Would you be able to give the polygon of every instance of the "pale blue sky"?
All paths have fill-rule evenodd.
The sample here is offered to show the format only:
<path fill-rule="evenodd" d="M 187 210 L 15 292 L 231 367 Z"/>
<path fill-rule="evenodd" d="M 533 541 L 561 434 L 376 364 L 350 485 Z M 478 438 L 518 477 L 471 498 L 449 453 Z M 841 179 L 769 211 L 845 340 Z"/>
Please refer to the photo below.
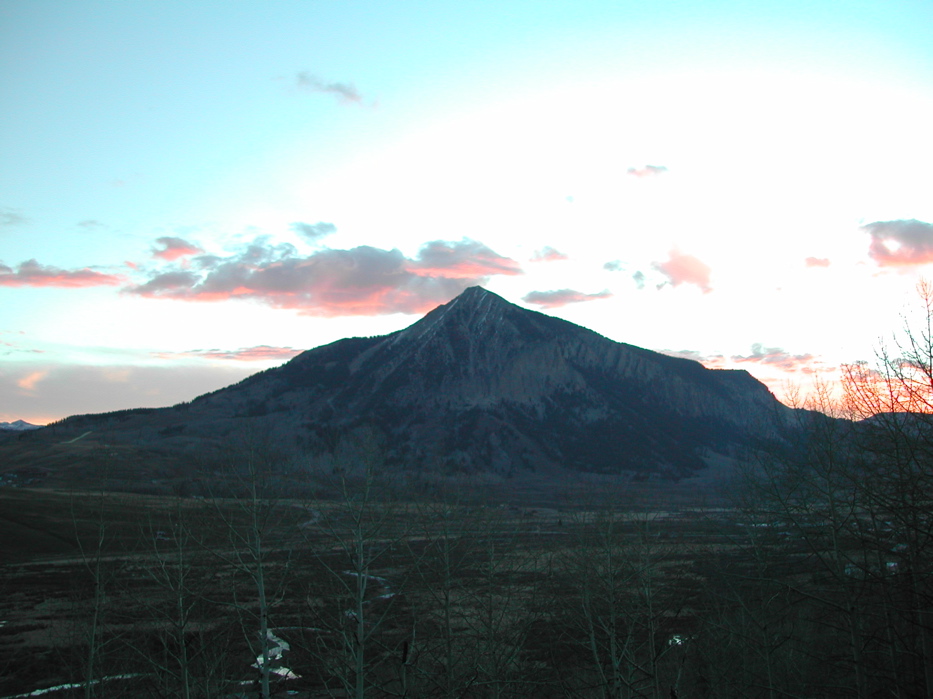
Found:
<path fill-rule="evenodd" d="M 654 349 L 691 351 L 711 365 L 746 368 L 777 390 L 784 379 L 805 384 L 815 366 L 831 377 L 838 363 L 869 357 L 878 337 L 889 333 L 933 257 L 933 137 L 933 4 L 926 2 L 201 2 L 0 0 L 0 420 L 49 420 L 73 413 L 173 403 L 241 378 L 297 352 L 349 335 L 379 334 L 406 326 L 468 284 L 480 283 L 514 302 L 567 318 L 618 340 Z"/>

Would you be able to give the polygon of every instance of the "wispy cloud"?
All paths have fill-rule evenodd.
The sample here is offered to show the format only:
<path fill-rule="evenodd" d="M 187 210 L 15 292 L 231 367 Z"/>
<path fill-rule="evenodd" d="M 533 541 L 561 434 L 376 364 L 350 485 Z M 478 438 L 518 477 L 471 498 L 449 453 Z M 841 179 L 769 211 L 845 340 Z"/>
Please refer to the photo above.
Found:
<path fill-rule="evenodd" d="M 534 291 L 527 294 L 523 297 L 523 301 L 544 308 L 557 308 L 572 304 L 595 300 L 611 298 L 613 294 L 607 290 L 601 292 L 589 294 L 570 289 L 559 289 L 561 290 L 541 291 Z"/>
<path fill-rule="evenodd" d="M 173 261 L 181 258 L 199 254 L 205 251 L 201 248 L 179 237 L 161 237 L 156 240 L 156 245 L 152 250 L 153 257 L 169 261 Z"/>
<path fill-rule="evenodd" d="M 38 384 L 48 376 L 49 372 L 40 370 L 31 372 L 19 378 L 16 382 L 18 388 L 27 393 L 33 393 L 36 389 Z"/>
<path fill-rule="evenodd" d="M 779 347 L 765 347 L 760 343 L 756 343 L 752 345 L 752 351 L 750 355 L 734 355 L 730 357 L 731 361 L 737 363 L 753 363 L 771 366 L 786 372 L 793 372 L 800 371 L 804 373 L 812 373 L 818 370 L 819 360 L 812 354 L 792 354 Z"/>
<path fill-rule="evenodd" d="M 655 177 L 667 172 L 668 168 L 664 166 L 646 165 L 641 168 L 629 167 L 626 174 L 639 178 Z"/>
<path fill-rule="evenodd" d="M 530 261 L 533 262 L 551 262 L 568 260 L 569 256 L 566 254 L 561 252 L 550 246 L 544 246 L 533 254 Z"/>
<path fill-rule="evenodd" d="M 220 360 L 228 360 L 246 362 L 263 361 L 261 362 L 288 360 L 304 351 L 288 347 L 276 347 L 265 345 L 233 350 L 209 349 L 198 349 L 181 352 L 160 352 L 155 355 L 161 358 L 168 358 L 189 357 Z"/>
<path fill-rule="evenodd" d="M 321 222 L 311 224 L 300 222 L 295 222 L 290 225 L 290 229 L 310 242 L 316 242 L 322 238 L 332 234 L 336 232 L 337 228 L 333 223 Z"/>
<path fill-rule="evenodd" d="M 682 253 L 675 248 L 669 252 L 669 260 L 651 263 L 653 267 L 667 277 L 668 281 L 661 285 L 669 284 L 675 287 L 685 284 L 693 284 L 697 286 L 705 293 L 711 292 L 710 280 L 711 268 L 694 256 Z"/>
<path fill-rule="evenodd" d="M 830 266 L 830 260 L 826 258 L 807 257 L 805 260 L 806 267 L 811 268 L 817 267 L 818 268 L 825 268 Z"/>
<path fill-rule="evenodd" d="M 64 270 L 54 267 L 41 265 L 33 258 L 20 264 L 16 270 L 0 263 L 0 286 L 53 287 L 80 287 L 113 286 L 125 283 L 126 277 L 98 272 L 88 268 L 73 270 Z"/>
<path fill-rule="evenodd" d="M 336 82 L 329 82 L 322 79 L 318 76 L 306 71 L 302 71 L 297 74 L 296 79 L 296 84 L 299 88 L 310 92 L 319 93 L 332 94 L 338 97 L 341 102 L 346 103 L 351 103 L 362 104 L 363 98 L 357 89 L 352 83 Z"/>
<path fill-rule="evenodd" d="M 877 221 L 861 227 L 872 236 L 868 254 L 880 267 L 899 267 L 930 264 L 933 260 L 933 224 L 913 219 L 907 220 Z"/>
<path fill-rule="evenodd" d="M 319 316 L 373 315 L 424 312 L 451 299 L 467 287 L 486 283 L 490 276 L 522 274 L 517 261 L 499 255 L 482 243 L 467 239 L 456 242 L 434 241 L 425 244 L 414 259 L 407 258 L 397 249 L 385 250 L 365 245 L 346 250 L 326 249 L 301 257 L 292 245 L 270 245 L 263 239 L 259 239 L 229 257 L 203 256 L 193 258 L 189 268 L 170 267 L 153 273 L 147 282 L 128 288 L 128 292 L 150 297 L 198 301 L 218 301 L 230 299 L 250 299 L 278 308 L 297 309 L 301 314 Z"/>
<path fill-rule="evenodd" d="M 13 227 L 23 225 L 30 221 L 17 210 L 6 208 L 2 208 L 0 211 L 0 227 Z"/>

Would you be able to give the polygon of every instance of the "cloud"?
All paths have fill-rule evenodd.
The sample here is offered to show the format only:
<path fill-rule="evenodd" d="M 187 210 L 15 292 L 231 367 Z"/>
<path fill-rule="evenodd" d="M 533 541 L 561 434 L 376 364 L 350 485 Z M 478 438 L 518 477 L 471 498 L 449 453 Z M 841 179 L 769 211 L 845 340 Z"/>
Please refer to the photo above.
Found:
<path fill-rule="evenodd" d="M 646 275 L 640 270 L 633 273 L 632 278 L 635 282 L 636 286 L 639 290 L 644 289 L 646 280 Z"/>
<path fill-rule="evenodd" d="M 290 225 L 291 230 L 305 238 L 309 241 L 314 242 L 328 235 L 335 233 L 337 229 L 333 223 L 321 222 L 314 224 L 309 224 L 301 222 L 295 222 Z"/>
<path fill-rule="evenodd" d="M 30 221 L 17 211 L 17 210 L 6 208 L 0 209 L 0 227 L 11 227 L 23 225 Z"/>
<path fill-rule="evenodd" d="M 352 83 L 331 82 L 329 83 L 314 75 L 306 71 L 301 71 L 296 78 L 296 84 L 300 88 L 311 92 L 333 94 L 337 96 L 342 103 L 353 103 L 362 104 L 363 97 Z"/>
<path fill-rule="evenodd" d="M 585 294 L 581 292 L 569 289 L 559 289 L 561 290 L 541 291 L 534 291 L 527 294 L 523 297 L 523 301 L 545 308 L 555 308 L 562 307 L 569 304 L 601 299 L 611 298 L 613 294 L 607 290 L 602 292 L 591 294 Z"/>
<path fill-rule="evenodd" d="M 6 356 L 26 354 L 45 354 L 44 350 L 32 348 L 23 348 L 13 343 L 2 341 L 0 341 L 0 356 Z"/>
<path fill-rule="evenodd" d="M 725 359 L 723 355 L 705 355 L 695 350 L 677 350 L 661 349 L 656 351 L 662 354 L 673 357 L 688 359 L 699 362 L 709 368 L 722 368 L 725 364 Z"/>
<path fill-rule="evenodd" d="M 143 285 L 130 288 L 129 291 L 144 296 L 172 296 L 176 293 L 183 294 L 197 285 L 201 279 L 199 275 L 190 271 L 172 271 L 158 274 Z"/>
<path fill-rule="evenodd" d="M 765 347 L 760 343 L 754 343 L 752 347 L 752 354 L 745 356 L 733 355 L 730 360 L 736 363 L 754 363 L 771 366 L 786 372 L 795 372 L 799 370 L 805 373 L 812 373 L 817 370 L 815 366 L 821 362 L 812 354 L 803 354 L 793 355 L 781 348 L 773 347 Z"/>
<path fill-rule="evenodd" d="M 482 243 L 465 238 L 458 242 L 432 241 L 423 245 L 416 260 L 409 264 L 408 269 L 419 276 L 441 276 L 446 278 L 473 279 L 497 274 L 512 275 L 522 274 L 520 266 L 515 260 L 499 255 Z"/>
<path fill-rule="evenodd" d="M 85 220 L 81 221 L 77 224 L 80 227 L 90 230 L 105 227 L 102 223 L 96 220 L 90 219 Z"/>
<path fill-rule="evenodd" d="M 252 300 L 277 308 L 296 309 L 302 314 L 324 317 L 424 312 L 448 301 L 469 286 L 485 284 L 489 276 L 522 274 L 518 262 L 499 255 L 481 243 L 467 239 L 457 242 L 433 241 L 424 245 L 415 259 L 406 258 L 400 251 L 361 246 L 347 250 L 325 249 L 301 257 L 292 245 L 270 246 L 263 238 L 230 257 L 205 256 L 194 258 L 189 269 L 171 268 L 153 273 L 148 281 L 125 291 L 148 297 L 195 301 Z"/>
<path fill-rule="evenodd" d="M 181 238 L 175 237 L 161 237 L 156 240 L 156 245 L 161 247 L 155 247 L 151 250 L 154 257 L 168 261 L 173 261 L 180 258 L 198 254 L 204 252 L 201 248 Z"/>
<path fill-rule="evenodd" d="M 664 166 L 645 165 L 643 168 L 636 168 L 632 167 L 628 168 L 627 173 L 629 175 L 639 178 L 653 177 L 658 176 L 667 172 L 668 168 Z"/>
<path fill-rule="evenodd" d="M 872 236 L 868 254 L 880 267 L 898 267 L 927 264 L 933 261 L 933 224 L 913 219 L 907 220 L 877 221 L 861 227 Z"/>
<path fill-rule="evenodd" d="M 171 353 L 165 352 L 157 353 L 156 356 L 167 359 L 181 357 L 189 357 L 250 362 L 255 361 L 269 361 L 288 360 L 301 353 L 303 350 L 286 347 L 275 347 L 263 345 L 233 350 L 207 349 L 197 349 L 184 352 Z"/>
<path fill-rule="evenodd" d="M 830 260 L 826 258 L 807 257 L 805 260 L 805 265 L 809 268 L 816 267 L 820 267 L 825 268 L 830 266 Z"/>
<path fill-rule="evenodd" d="M 34 371 L 20 378 L 16 381 L 16 385 L 23 391 L 27 393 L 33 393 L 35 390 L 38 384 L 48 376 L 49 371 Z"/>
<path fill-rule="evenodd" d="M 692 255 L 684 254 L 675 248 L 669 252 L 669 260 L 662 262 L 653 262 L 652 266 L 667 277 L 671 285 L 676 287 L 684 283 L 697 285 L 705 294 L 712 290 L 710 286 L 710 267 Z"/>
<path fill-rule="evenodd" d="M 624 267 L 623 263 L 619 260 L 615 260 L 607 262 L 603 265 L 603 269 L 608 271 L 615 272 L 623 271 Z"/>
<path fill-rule="evenodd" d="M 566 254 L 561 252 L 550 246 L 545 246 L 534 253 L 530 261 L 533 262 L 548 262 L 568 260 L 569 256 Z"/>
<path fill-rule="evenodd" d="M 125 277 L 118 275 L 106 274 L 86 268 L 75 270 L 63 270 L 50 266 L 41 265 L 33 259 L 20 264 L 16 271 L 0 262 L 0 286 L 57 287 L 69 287 L 69 288 L 119 285 L 126 281 Z"/>

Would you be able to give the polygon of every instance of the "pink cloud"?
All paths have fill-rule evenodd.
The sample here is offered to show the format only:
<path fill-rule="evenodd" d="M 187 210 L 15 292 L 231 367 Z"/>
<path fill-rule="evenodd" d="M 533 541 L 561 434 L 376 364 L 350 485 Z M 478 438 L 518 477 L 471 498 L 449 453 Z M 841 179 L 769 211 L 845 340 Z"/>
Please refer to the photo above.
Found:
<path fill-rule="evenodd" d="M 545 246 L 539 250 L 535 251 L 530 261 L 535 262 L 548 262 L 569 260 L 569 256 L 564 253 L 560 252 L 554 248 L 549 246 Z"/>
<path fill-rule="evenodd" d="M 666 276 L 672 286 L 676 287 L 682 284 L 693 284 L 697 286 L 705 293 L 711 292 L 710 279 L 711 271 L 710 267 L 692 255 L 682 253 L 675 248 L 669 252 L 669 260 L 662 262 L 652 262 L 654 268 Z"/>
<path fill-rule="evenodd" d="M 759 343 L 754 343 L 752 347 L 752 353 L 746 356 L 734 355 L 729 359 L 736 363 L 753 363 L 770 366 L 785 372 L 792 372 L 801 371 L 805 373 L 812 373 L 821 368 L 821 362 L 812 354 L 799 354 L 795 355 L 787 352 L 781 348 L 771 347 L 765 347 Z"/>
<path fill-rule="evenodd" d="M 50 266 L 41 265 L 34 258 L 20 264 L 16 271 L 0 263 L 0 286 L 59 287 L 76 288 L 80 287 L 113 286 L 126 282 L 125 277 L 97 272 L 88 268 L 76 270 L 64 270 Z"/>
<path fill-rule="evenodd" d="M 208 349 L 204 350 L 200 349 L 176 353 L 158 353 L 157 356 L 162 358 L 190 357 L 252 362 L 253 361 L 273 361 L 290 359 L 304 351 L 288 347 L 275 347 L 264 345 L 233 350 Z"/>
<path fill-rule="evenodd" d="M 668 171 L 667 167 L 663 166 L 646 165 L 642 168 L 629 167 L 626 174 L 639 178 L 654 177 L 663 174 Z"/>
<path fill-rule="evenodd" d="M 192 268 L 171 268 L 154 273 L 147 282 L 128 288 L 127 292 L 153 298 L 165 298 L 194 301 L 220 301 L 234 298 L 254 300 L 278 308 L 298 310 L 301 314 L 328 317 L 352 315 L 377 315 L 395 313 L 421 313 L 449 300 L 468 287 L 485 284 L 489 276 L 522 274 L 517 261 L 499 255 L 483 244 L 467 239 L 457 242 L 433 241 L 426 244 L 415 259 L 406 258 L 399 250 L 385 250 L 363 245 L 349 250 L 325 249 L 301 257 L 291 245 L 270 246 L 260 239 L 236 254 L 226 258 L 203 256 L 193 260 Z"/>
<path fill-rule="evenodd" d="M 544 308 L 556 308 L 565 306 L 569 304 L 577 303 L 594 300 L 604 299 L 612 297 L 612 293 L 607 291 L 591 294 L 585 294 L 581 292 L 569 289 L 560 289 L 562 290 L 542 291 L 533 291 L 523 297 L 523 301 Z"/>
<path fill-rule="evenodd" d="M 868 255 L 881 267 L 900 267 L 929 264 L 933 261 L 933 224 L 913 219 L 905 220 L 879 221 L 867 224 L 861 228 L 870 234 L 871 240 Z"/>
<path fill-rule="evenodd" d="M 24 391 L 31 393 L 35 390 L 38 384 L 48 376 L 49 372 L 47 371 L 34 371 L 21 378 L 16 381 L 17 386 Z"/>
<path fill-rule="evenodd" d="M 152 255 L 154 257 L 168 261 L 174 261 L 180 258 L 202 253 L 203 249 L 178 237 L 161 237 L 156 240 L 156 244 L 161 247 L 157 248 L 153 248 Z"/>
<path fill-rule="evenodd" d="M 826 258 L 807 257 L 805 260 L 805 264 L 807 268 L 820 267 L 825 268 L 830 266 L 830 260 Z"/>

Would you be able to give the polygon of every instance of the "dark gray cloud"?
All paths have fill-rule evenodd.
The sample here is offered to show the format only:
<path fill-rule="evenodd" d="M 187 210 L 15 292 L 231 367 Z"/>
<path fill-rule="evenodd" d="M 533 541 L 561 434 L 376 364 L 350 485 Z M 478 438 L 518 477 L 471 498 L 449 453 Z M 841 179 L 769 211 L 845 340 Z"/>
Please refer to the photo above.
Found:
<path fill-rule="evenodd" d="M 933 261 L 933 224 L 913 219 L 907 220 L 877 221 L 861 227 L 872 236 L 868 255 L 880 266 L 899 267 L 929 264 Z"/>
<path fill-rule="evenodd" d="M 362 104 L 363 98 L 356 88 L 352 83 L 332 82 L 325 81 L 319 77 L 306 71 L 303 71 L 297 74 L 296 81 L 297 86 L 302 89 L 310 92 L 332 94 L 338 97 L 341 102 Z"/>
<path fill-rule="evenodd" d="M 491 275 L 522 273 L 518 263 L 500 255 L 481 243 L 467 239 L 456 242 L 432 241 L 424 245 L 415 259 L 406 258 L 398 249 L 386 250 L 363 245 L 349 250 L 325 249 L 303 257 L 290 245 L 270 246 L 265 239 L 259 239 L 230 257 L 205 256 L 193 259 L 189 269 L 171 268 L 155 272 L 146 283 L 129 288 L 128 292 L 150 297 L 197 301 L 218 301 L 232 299 L 254 300 L 278 308 L 298 309 L 302 314 L 324 316 L 369 315 L 424 312 L 451 299 L 467 287 L 485 283 Z"/>
<path fill-rule="evenodd" d="M 310 224 L 302 222 L 295 222 L 290 225 L 290 229 L 304 238 L 311 242 L 316 242 L 321 239 L 336 232 L 337 228 L 333 223 L 321 222 L 314 224 Z"/>
<path fill-rule="evenodd" d="M 541 291 L 534 291 L 527 294 L 523 297 L 523 301 L 544 308 L 556 308 L 571 304 L 602 299 L 611 298 L 613 294 L 607 290 L 601 292 L 589 294 L 570 289 L 559 289 L 561 290 Z"/>
<path fill-rule="evenodd" d="M 474 240 L 464 238 L 455 242 L 437 240 L 424 244 L 420 250 L 417 258 L 409 265 L 409 269 L 422 276 L 436 275 L 451 278 L 463 278 L 476 279 L 493 274 L 515 275 L 521 273 L 520 265 L 514 260 L 500 255 L 484 244 Z"/>

